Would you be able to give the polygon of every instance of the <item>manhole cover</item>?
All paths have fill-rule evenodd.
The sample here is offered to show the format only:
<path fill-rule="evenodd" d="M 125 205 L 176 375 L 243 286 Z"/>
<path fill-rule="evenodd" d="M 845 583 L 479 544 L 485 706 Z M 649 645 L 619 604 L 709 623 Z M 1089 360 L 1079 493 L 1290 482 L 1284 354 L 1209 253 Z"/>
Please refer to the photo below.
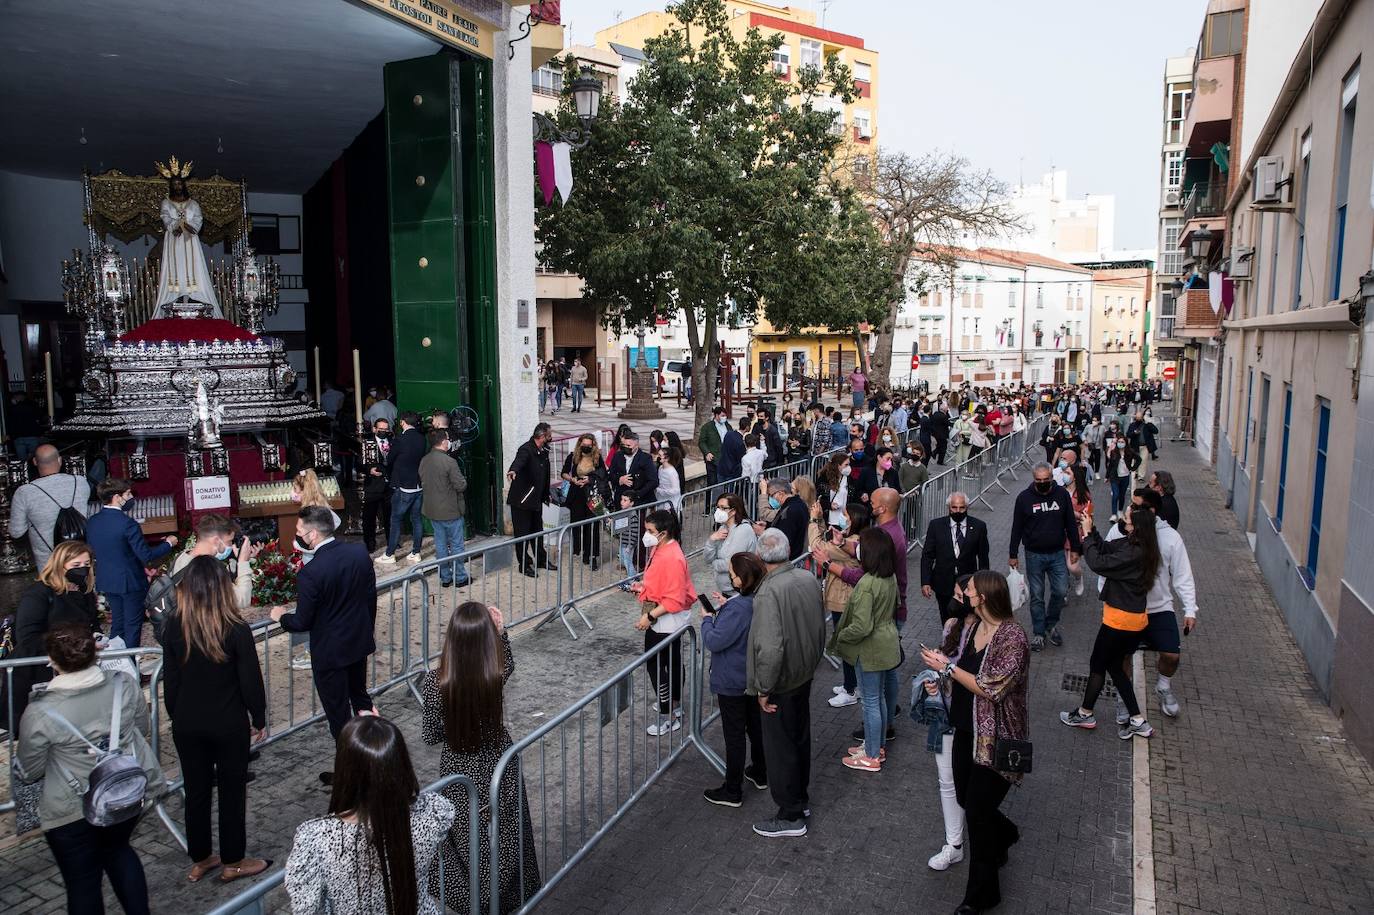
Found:
<path fill-rule="evenodd" d="M 1067 692 L 1082 696 L 1086 689 L 1088 676 L 1080 674 L 1063 674 L 1062 689 Z M 1111 699 L 1117 698 L 1117 693 L 1109 677 L 1101 692 L 1101 696 Z"/>

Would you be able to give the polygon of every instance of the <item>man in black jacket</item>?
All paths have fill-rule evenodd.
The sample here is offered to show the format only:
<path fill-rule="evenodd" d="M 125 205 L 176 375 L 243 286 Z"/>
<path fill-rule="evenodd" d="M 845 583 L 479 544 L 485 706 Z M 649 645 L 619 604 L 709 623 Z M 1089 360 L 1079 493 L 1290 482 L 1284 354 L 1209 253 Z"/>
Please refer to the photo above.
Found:
<path fill-rule="evenodd" d="M 617 508 L 623 495 L 629 495 L 634 506 L 650 506 L 654 501 L 659 478 L 657 465 L 649 455 L 640 449 L 638 435 L 632 429 L 621 434 L 621 445 L 610 465 L 610 479 Z M 646 560 L 646 548 L 638 540 L 634 547 L 635 564 L 638 569 L 644 569 Z M 646 512 L 640 510 L 638 520 L 641 530 Z"/>
<path fill-rule="evenodd" d="M 1156 470 L 1149 477 L 1149 488 L 1161 495 L 1161 506 L 1157 513 L 1158 517 L 1167 522 L 1173 529 L 1178 530 L 1181 521 L 1179 506 L 1175 497 L 1176 485 L 1170 471 Z"/>
<path fill-rule="evenodd" d="M 331 510 L 314 506 L 300 509 L 296 534 L 315 555 L 297 574 L 297 602 L 293 611 L 279 605 L 270 609 L 271 618 L 290 632 L 309 632 L 313 680 L 332 735 L 336 737 L 352 715 L 376 711 L 366 683 L 367 659 L 375 651 L 376 577 L 372 561 L 362 544 L 335 540 Z M 332 772 L 322 772 L 319 779 L 326 784 L 332 783 Z"/>
<path fill-rule="evenodd" d="M 809 524 L 809 510 L 800 497 L 795 495 L 791 483 L 783 479 L 778 478 L 767 481 L 767 499 L 769 507 L 774 509 L 775 513 L 770 523 L 754 522 L 757 533 L 770 528 L 778 529 L 786 535 L 789 545 L 789 560 L 797 560 L 807 549 L 807 532 Z"/>
<path fill-rule="evenodd" d="M 549 424 L 541 422 L 535 426 L 531 438 L 520 446 L 506 476 L 509 484 L 507 498 L 512 520 L 513 535 L 516 539 L 543 531 L 542 508 L 549 500 L 551 474 L 548 449 L 552 436 Z M 520 544 L 517 550 L 517 565 L 527 577 L 536 577 L 535 566 L 556 570 L 549 562 L 544 543 L 544 537 L 533 538 L 535 556 L 531 562 L 529 551 L 530 540 Z"/>
<path fill-rule="evenodd" d="M 373 435 L 376 445 L 377 463 L 363 463 L 361 469 L 364 476 L 362 518 L 364 543 L 370 554 L 377 550 L 377 526 L 380 513 L 382 530 L 389 533 L 391 512 L 391 489 L 386 474 L 387 462 L 392 445 L 390 421 L 380 417 L 373 423 Z"/>
<path fill-rule="evenodd" d="M 784 445 L 776 423 L 772 421 L 767 411 L 759 408 L 756 412 L 756 421 L 752 430 L 754 434 L 758 434 L 767 451 L 767 457 L 764 466 L 769 468 L 780 466 L 786 462 Z"/>
<path fill-rule="evenodd" d="M 1026 553 L 1026 566 L 1033 631 L 1030 647 L 1033 652 L 1043 650 L 1047 635 L 1053 646 L 1064 644 L 1057 626 L 1068 594 L 1068 570 L 1063 546 L 1067 542 L 1075 562 L 1082 553 L 1080 530 L 1068 491 L 1054 483 L 1051 465 L 1042 462 L 1034 465 L 1032 484 L 1017 496 L 1014 508 L 1009 553 L 1009 565 L 1014 569 L 1018 568 L 1020 547 L 1024 542 Z M 1050 581 L 1050 596 L 1046 602 L 1044 580 L 1047 575 Z"/>
<path fill-rule="evenodd" d="M 420 423 L 418 415 L 411 410 L 400 414 L 398 418 L 401 434 L 393 443 L 386 460 L 386 474 L 392 493 L 391 515 L 386 553 L 378 561 L 386 565 L 394 564 L 402 533 L 402 525 L 409 521 L 412 535 L 413 547 L 407 559 L 413 562 L 419 562 L 423 537 L 422 506 L 422 490 L 419 478 L 419 465 L 427 449 L 423 433 L 418 428 Z"/>
<path fill-rule="evenodd" d="M 933 442 L 933 449 L 938 465 L 943 466 L 952 423 L 945 404 L 941 401 L 935 407 L 929 419 L 929 435 Z"/>
<path fill-rule="evenodd" d="M 960 576 L 989 568 L 989 545 L 986 524 L 968 514 L 968 501 L 965 493 L 956 491 L 947 498 L 948 515 L 931 519 L 923 544 L 921 563 L 922 596 L 936 599 L 942 625 L 951 617 L 950 606 L 956 581 Z"/>

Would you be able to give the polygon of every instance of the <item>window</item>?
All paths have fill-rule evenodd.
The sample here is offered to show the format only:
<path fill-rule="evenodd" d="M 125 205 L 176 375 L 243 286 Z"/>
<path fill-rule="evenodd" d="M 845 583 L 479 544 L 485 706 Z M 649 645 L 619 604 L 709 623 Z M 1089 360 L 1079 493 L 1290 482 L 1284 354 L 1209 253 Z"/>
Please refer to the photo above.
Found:
<path fill-rule="evenodd" d="M 1314 587 L 1319 555 L 1321 525 L 1330 420 L 1330 402 L 1324 399 L 1318 398 L 1318 425 L 1315 458 L 1311 522 L 1306 567 L 1306 582 L 1309 588 Z"/>
<path fill-rule="evenodd" d="M 1240 54 L 1243 48 L 1244 10 L 1235 10 L 1208 15 L 1204 43 L 1205 51 L 1204 57 L 1210 58 Z"/>
<path fill-rule="evenodd" d="M 1044 305 L 1044 290 L 1042 285 L 1037 284 L 1036 291 L 1036 303 L 1035 307 L 1038 309 L 1043 309 Z"/>
<path fill-rule="evenodd" d="M 1017 290 L 1015 286 L 1012 286 L 1008 291 L 1008 307 L 1015 308 L 1017 304 Z"/>
<path fill-rule="evenodd" d="M 1118 314 L 1124 314 L 1125 310 L 1124 301 L 1124 296 L 1117 296 L 1116 302 Z"/>
<path fill-rule="evenodd" d="M 1165 184 L 1170 189 L 1178 189 L 1182 183 L 1184 164 L 1184 152 L 1180 150 L 1165 152 Z"/>
<path fill-rule="evenodd" d="M 1165 143 L 1180 143 L 1183 139 L 1182 132 L 1191 93 L 1190 88 L 1182 86 L 1172 86 L 1170 89 L 1168 114 L 1166 122 Z"/>
<path fill-rule="evenodd" d="M 853 65 L 853 79 L 860 82 L 871 82 L 871 64 L 864 62 L 855 61 Z"/>
<path fill-rule="evenodd" d="M 858 137 L 865 139 L 871 138 L 871 132 L 870 119 L 871 115 L 869 109 L 855 108 L 853 111 L 853 125 L 857 133 Z"/>
<path fill-rule="evenodd" d="M 843 134 L 846 124 L 843 102 L 832 96 L 822 96 L 812 100 L 814 111 L 828 113 L 834 117 L 830 130 L 832 134 L 839 135 Z"/>
<path fill-rule="evenodd" d="M 771 65 L 774 73 L 785 77 L 790 75 L 790 49 L 785 43 L 772 52 L 771 59 Z"/>
<path fill-rule="evenodd" d="M 1292 391 L 1290 385 L 1285 384 L 1284 389 L 1285 393 L 1284 398 L 1282 425 L 1282 436 L 1275 522 L 1278 530 L 1282 530 L 1282 524 L 1285 504 L 1290 434 L 1292 403 Z"/>
<path fill-rule="evenodd" d="M 1279 268 L 1281 223 L 1280 214 L 1274 213 L 1270 215 L 1273 223 L 1270 241 L 1271 248 L 1270 253 L 1270 261 L 1268 281 L 1268 314 L 1274 314 L 1276 309 L 1276 280 Z"/>
<path fill-rule="evenodd" d="M 860 155 L 855 158 L 853 164 L 853 172 L 855 180 L 862 186 L 866 186 L 870 176 L 871 163 L 868 157 Z"/>
<path fill-rule="evenodd" d="M 1248 458 L 1248 452 L 1250 441 L 1250 433 L 1254 369 L 1250 367 L 1247 371 L 1246 405 L 1244 425 L 1241 431 L 1243 439 L 1242 456 L 1241 460 L 1242 466 L 1249 467 Z"/>
<path fill-rule="evenodd" d="M 1164 275 L 1178 275 L 1182 273 L 1183 253 L 1179 246 L 1179 239 L 1182 223 L 1182 218 L 1175 217 L 1163 220 L 1163 235 L 1161 249 L 1160 272 Z"/>
<path fill-rule="evenodd" d="M 1334 300 L 1339 298 L 1350 187 L 1351 167 L 1359 75 L 1359 68 L 1357 64 L 1343 82 L 1342 87 L 1338 158 L 1336 164 L 1336 187 L 1334 223 L 1332 235 L 1332 248 L 1330 254 L 1329 299 Z"/>
<path fill-rule="evenodd" d="M 1015 348 L 1016 344 L 1015 341 L 1015 330 L 1008 330 L 1006 337 L 1006 345 L 1010 348 Z"/>
<path fill-rule="evenodd" d="M 561 68 L 546 65 L 534 70 L 532 78 L 534 92 L 539 95 L 556 96 L 561 94 L 563 82 L 563 73 Z"/>
<path fill-rule="evenodd" d="M 1102 334 L 1102 347 L 1105 349 L 1110 346 L 1110 331 L 1104 330 Z"/>
<path fill-rule="evenodd" d="M 822 46 L 820 42 L 807 39 L 800 39 L 800 67 L 805 68 L 810 67 L 818 70 L 822 68 Z"/>
<path fill-rule="evenodd" d="M 1298 200 L 1296 218 L 1297 234 L 1291 307 L 1295 310 L 1302 306 L 1302 275 L 1304 263 L 1306 233 L 1305 228 L 1311 161 L 1311 128 L 1307 129 L 1301 141 L 1300 154 Z"/>
<path fill-rule="evenodd" d="M 983 349 L 983 339 L 981 335 L 975 335 L 973 338 L 973 349 L 976 351 Z"/>
<path fill-rule="evenodd" d="M 1113 376 L 1114 380 L 1120 380 L 1122 376 L 1121 373 L 1121 367 L 1119 363 L 1113 367 Z"/>

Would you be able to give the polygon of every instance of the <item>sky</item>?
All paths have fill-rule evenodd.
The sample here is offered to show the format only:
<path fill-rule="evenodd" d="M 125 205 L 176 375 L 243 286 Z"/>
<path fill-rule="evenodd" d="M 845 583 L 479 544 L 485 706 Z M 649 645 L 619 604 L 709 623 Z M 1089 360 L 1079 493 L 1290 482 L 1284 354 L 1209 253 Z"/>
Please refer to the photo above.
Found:
<path fill-rule="evenodd" d="M 1069 196 L 1095 193 L 1116 195 L 1116 248 L 1156 248 L 1165 58 L 1190 54 L 1202 26 L 1207 0 L 956 0 L 830 0 L 794 0 L 791 5 L 814 10 L 827 28 L 859 36 L 880 54 L 879 140 L 883 147 L 918 154 L 935 149 L 956 152 L 1012 184 L 1035 182 L 1052 167 L 1069 171 Z M 665 5 L 663 0 L 563 0 L 562 15 L 570 43 L 591 44 L 596 30 Z"/>

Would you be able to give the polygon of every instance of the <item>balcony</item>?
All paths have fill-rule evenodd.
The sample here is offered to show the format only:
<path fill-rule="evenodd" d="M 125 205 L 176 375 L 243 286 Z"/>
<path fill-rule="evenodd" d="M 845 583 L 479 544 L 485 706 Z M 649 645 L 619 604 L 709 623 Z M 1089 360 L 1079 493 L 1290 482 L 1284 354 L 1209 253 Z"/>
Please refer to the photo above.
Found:
<path fill-rule="evenodd" d="M 1173 316 L 1156 318 L 1156 325 L 1155 332 L 1157 340 L 1162 339 L 1172 339 L 1174 335 L 1174 330 L 1176 318 Z"/>
<path fill-rule="evenodd" d="M 1220 313 L 1213 311 L 1210 303 L 1208 290 L 1204 288 L 1194 288 L 1186 291 L 1176 314 L 1172 335 L 1179 338 L 1210 338 L 1215 336 L 1221 324 Z"/>
<path fill-rule="evenodd" d="M 1199 182 L 1192 185 L 1185 200 L 1183 218 L 1185 223 L 1195 218 L 1208 217 L 1217 218 L 1224 212 L 1226 189 L 1225 183 L 1221 181 L 1215 182 Z"/>
<path fill-rule="evenodd" d="M 1187 146 L 1187 157 L 1192 158 L 1206 156 L 1215 142 L 1229 142 L 1235 89 L 1236 56 L 1199 59 L 1193 77 L 1192 94 L 1183 127 L 1183 136 Z"/>

